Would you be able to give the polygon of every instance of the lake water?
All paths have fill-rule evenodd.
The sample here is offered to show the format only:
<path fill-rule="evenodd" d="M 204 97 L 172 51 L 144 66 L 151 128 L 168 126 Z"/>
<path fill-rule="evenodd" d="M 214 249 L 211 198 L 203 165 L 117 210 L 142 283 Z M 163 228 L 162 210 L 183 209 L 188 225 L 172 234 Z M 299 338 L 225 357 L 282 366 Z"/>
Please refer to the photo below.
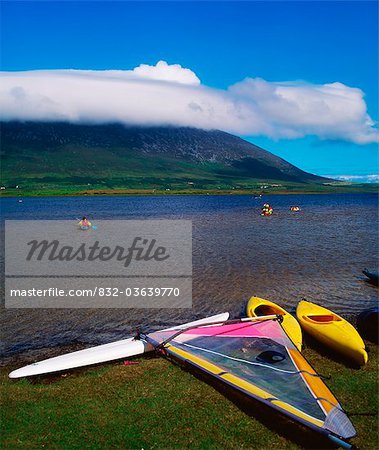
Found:
<path fill-rule="evenodd" d="M 193 308 L 178 310 L 105 310 L 6 310 L 1 312 L 2 344 L 2 355 L 6 357 L 30 351 L 46 355 L 46 348 L 79 343 L 88 345 L 109 342 L 132 335 L 141 327 L 146 331 L 226 311 L 236 318 L 241 315 L 250 296 L 255 295 L 270 299 L 291 310 L 304 298 L 328 307 L 348 318 L 352 318 L 361 310 L 377 305 L 378 288 L 366 282 L 361 272 L 364 267 L 376 267 L 378 263 L 378 196 L 371 194 L 311 195 L 272 196 L 256 199 L 251 196 L 179 196 L 129 197 L 71 197 L 25 198 L 20 203 L 17 198 L 1 199 L 2 215 L 5 219 L 75 219 L 84 215 L 95 219 L 189 219 L 193 221 Z M 274 216 L 260 217 L 260 208 L 266 200 L 274 207 Z M 299 213 L 290 213 L 291 205 L 299 205 L 303 210 Z"/>

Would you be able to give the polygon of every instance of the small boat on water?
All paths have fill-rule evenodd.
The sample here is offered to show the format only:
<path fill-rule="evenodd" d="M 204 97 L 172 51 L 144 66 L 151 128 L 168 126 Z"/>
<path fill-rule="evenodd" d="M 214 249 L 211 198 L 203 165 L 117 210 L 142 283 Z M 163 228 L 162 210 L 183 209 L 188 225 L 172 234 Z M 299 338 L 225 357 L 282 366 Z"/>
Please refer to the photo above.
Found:
<path fill-rule="evenodd" d="M 362 272 L 369 280 L 367 280 L 374 284 L 379 284 L 379 270 L 369 269 L 365 268 Z"/>
<path fill-rule="evenodd" d="M 261 216 L 271 216 L 273 213 L 273 208 L 267 203 L 265 203 L 262 208 L 261 212 Z"/>
<path fill-rule="evenodd" d="M 346 320 L 335 313 L 325 308 L 307 301 L 303 300 L 298 303 L 296 313 L 297 317 L 303 329 L 317 340 L 331 349 L 341 354 L 361 366 L 365 365 L 368 361 L 368 357 L 363 340 L 356 329 Z"/>
<path fill-rule="evenodd" d="M 373 342 L 378 343 L 379 339 L 379 307 L 375 307 L 364 311 L 359 314 L 357 320 L 357 327 L 360 334 L 365 338 Z"/>
<path fill-rule="evenodd" d="M 253 296 L 248 302 L 246 311 L 248 317 L 257 317 L 269 315 L 281 315 L 283 318 L 282 326 L 284 330 L 289 337 L 296 346 L 300 352 L 302 348 L 302 333 L 300 325 L 296 318 L 294 317 L 284 309 L 275 303 L 265 299 Z"/>

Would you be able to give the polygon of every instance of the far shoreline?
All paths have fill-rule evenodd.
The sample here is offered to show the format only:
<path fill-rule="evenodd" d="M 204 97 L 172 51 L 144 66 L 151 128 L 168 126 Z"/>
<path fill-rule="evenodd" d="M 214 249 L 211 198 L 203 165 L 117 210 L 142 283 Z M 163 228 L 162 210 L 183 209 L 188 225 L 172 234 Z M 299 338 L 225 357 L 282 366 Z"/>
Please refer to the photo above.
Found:
<path fill-rule="evenodd" d="M 293 187 L 263 190 L 251 189 L 171 189 L 129 189 L 125 188 L 103 189 L 56 189 L 36 190 L 38 189 L 14 189 L 4 190 L 0 192 L 0 198 L 54 197 L 73 197 L 122 196 L 205 196 L 229 196 L 242 195 L 260 197 L 274 195 L 314 195 L 337 194 L 379 194 L 379 183 L 373 183 L 371 184 L 338 185 L 332 186 L 310 185 L 303 188 Z"/>

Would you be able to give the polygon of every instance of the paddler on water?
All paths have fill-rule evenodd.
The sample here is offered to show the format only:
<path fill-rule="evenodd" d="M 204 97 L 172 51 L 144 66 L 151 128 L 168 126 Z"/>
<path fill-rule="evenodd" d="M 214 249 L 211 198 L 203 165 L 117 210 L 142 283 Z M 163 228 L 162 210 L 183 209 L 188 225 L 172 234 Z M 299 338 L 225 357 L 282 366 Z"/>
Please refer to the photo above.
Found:
<path fill-rule="evenodd" d="M 267 203 L 265 203 L 262 208 L 261 215 L 264 216 L 269 216 L 273 214 L 273 208 Z"/>

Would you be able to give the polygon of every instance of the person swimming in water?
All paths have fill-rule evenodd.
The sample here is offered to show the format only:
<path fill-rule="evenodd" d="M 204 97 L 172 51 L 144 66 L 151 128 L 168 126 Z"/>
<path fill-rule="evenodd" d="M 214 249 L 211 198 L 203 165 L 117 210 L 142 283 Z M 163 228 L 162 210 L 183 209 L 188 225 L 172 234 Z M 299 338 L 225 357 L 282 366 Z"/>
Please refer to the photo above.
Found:
<path fill-rule="evenodd" d="M 90 221 L 85 217 L 83 217 L 81 221 L 80 221 L 78 225 L 79 225 L 80 228 L 82 228 L 86 229 L 91 227 L 92 225 Z"/>

